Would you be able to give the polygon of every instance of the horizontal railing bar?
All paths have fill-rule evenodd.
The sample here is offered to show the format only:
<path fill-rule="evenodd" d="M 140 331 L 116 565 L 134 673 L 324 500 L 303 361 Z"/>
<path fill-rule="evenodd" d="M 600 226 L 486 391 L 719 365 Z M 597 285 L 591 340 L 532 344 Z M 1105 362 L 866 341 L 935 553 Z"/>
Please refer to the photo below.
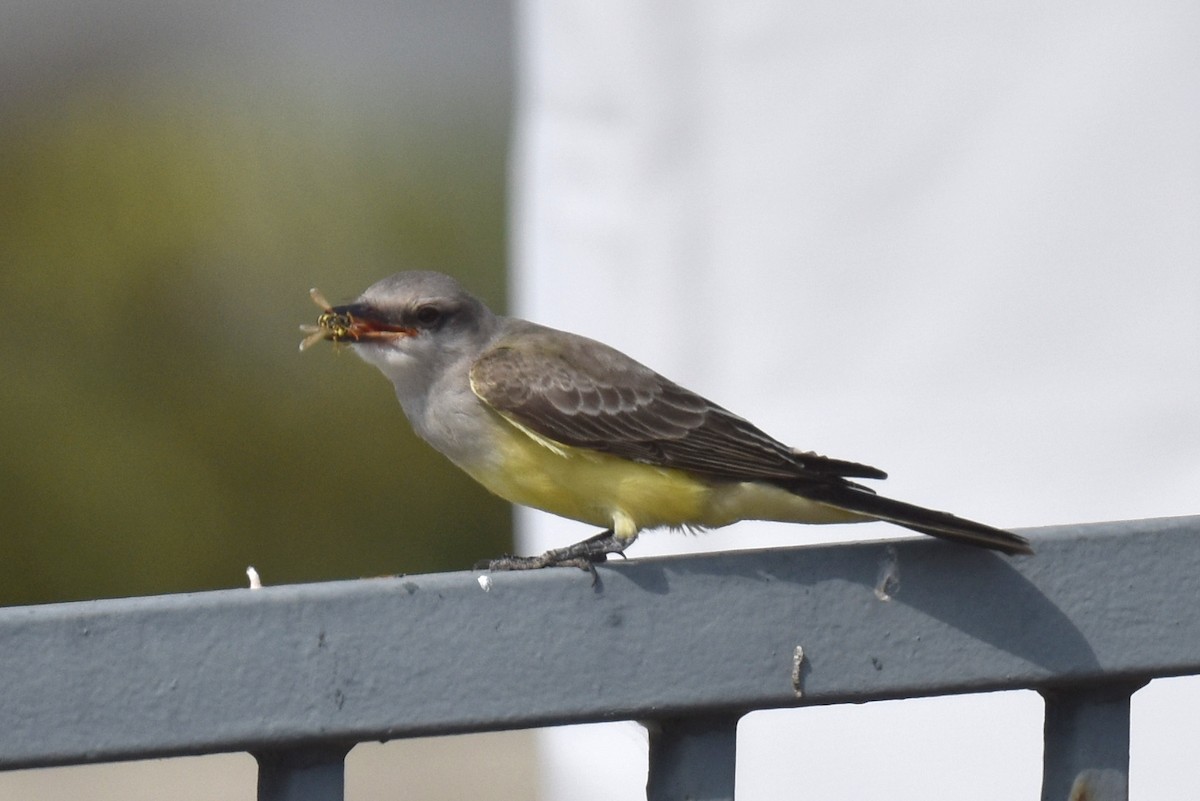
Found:
<path fill-rule="evenodd" d="M 1200 672 L 1200 516 L 1026 530 L 1038 553 L 1015 558 L 925 539 L 633 560 L 601 567 L 597 584 L 583 570 L 563 569 L 489 575 L 489 590 L 470 572 L 0 609 L 0 767 L 10 768 L 228 751 L 249 751 L 616 719 L 659 719 L 777 707 L 1060 685 Z"/>

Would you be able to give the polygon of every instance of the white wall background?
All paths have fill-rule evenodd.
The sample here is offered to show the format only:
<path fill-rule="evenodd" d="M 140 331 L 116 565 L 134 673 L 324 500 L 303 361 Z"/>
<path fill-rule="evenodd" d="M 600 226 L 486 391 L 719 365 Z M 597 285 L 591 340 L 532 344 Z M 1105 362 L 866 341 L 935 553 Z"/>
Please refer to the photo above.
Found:
<path fill-rule="evenodd" d="M 520 4 L 517 157 L 514 169 L 514 297 L 520 314 L 605 340 L 797 446 L 881 466 L 893 475 L 882 489 L 895 496 L 1010 527 L 1200 513 L 1200 6 L 1183 0 L 942 3 L 839 3 L 528 0 Z M 1041 703 L 1031 692 L 755 714 L 742 726 L 738 798 L 1034 798 L 1040 783 Z M 1134 697 L 1133 797 L 1160 801 L 1195 797 L 1200 680 L 1158 682 Z M 560 801 L 638 798 L 645 780 L 645 736 L 632 724 L 562 730 L 545 736 L 544 798 Z M 898 535 L 883 524 L 825 529 L 743 523 L 699 538 L 659 533 L 640 539 L 631 555 Z M 566 521 L 522 512 L 525 550 L 565 544 L 591 532 Z"/>

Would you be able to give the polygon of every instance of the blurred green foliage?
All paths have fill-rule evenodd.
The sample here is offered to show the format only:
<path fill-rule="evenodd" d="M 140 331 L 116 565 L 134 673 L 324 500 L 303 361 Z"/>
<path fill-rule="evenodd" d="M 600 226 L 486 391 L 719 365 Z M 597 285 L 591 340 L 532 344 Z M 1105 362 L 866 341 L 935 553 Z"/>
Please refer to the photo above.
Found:
<path fill-rule="evenodd" d="M 461 568 L 510 548 L 509 507 L 479 488 L 412 435 L 384 377 L 348 352 L 320 346 L 300 355 L 298 325 L 316 320 L 308 289 L 317 285 L 333 303 L 351 298 L 372 282 L 398 269 L 420 267 L 452 272 L 496 307 L 503 307 L 505 118 L 469 108 L 418 123 L 371 117 L 273 85 L 191 77 L 182 81 L 102 82 L 29 99 L 0 118 L 0 297 L 13 328 L 0 344 L 0 605 L 244 586 L 244 568 L 254 564 L 267 584 Z"/>

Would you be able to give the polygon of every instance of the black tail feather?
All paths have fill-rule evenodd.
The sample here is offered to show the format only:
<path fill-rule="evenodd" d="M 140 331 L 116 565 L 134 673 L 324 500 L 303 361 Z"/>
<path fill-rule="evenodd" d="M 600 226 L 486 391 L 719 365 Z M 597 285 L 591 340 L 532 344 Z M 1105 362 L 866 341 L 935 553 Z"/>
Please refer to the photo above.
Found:
<path fill-rule="evenodd" d="M 959 517 L 949 513 L 925 508 L 873 494 L 870 490 L 847 484 L 843 485 L 807 486 L 792 490 L 801 495 L 837 508 L 886 521 L 927 535 L 1011 554 L 1033 554 L 1032 549 L 1027 539 L 1011 532 Z"/>

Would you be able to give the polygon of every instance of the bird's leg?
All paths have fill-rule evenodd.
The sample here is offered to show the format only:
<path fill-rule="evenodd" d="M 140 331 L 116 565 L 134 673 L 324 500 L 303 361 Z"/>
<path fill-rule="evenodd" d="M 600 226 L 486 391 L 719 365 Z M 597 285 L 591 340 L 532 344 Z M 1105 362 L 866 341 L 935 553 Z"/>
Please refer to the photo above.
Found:
<path fill-rule="evenodd" d="M 561 548 L 549 550 L 540 557 L 547 560 L 547 566 L 560 565 L 569 565 L 589 569 L 591 565 L 607 561 L 607 555 L 615 553 L 624 557 L 624 550 L 630 543 L 617 538 L 610 528 L 580 542 Z"/>
<path fill-rule="evenodd" d="M 539 556 L 526 557 L 518 556 L 505 556 L 489 562 L 488 569 L 496 571 L 537 569 L 556 566 L 573 566 L 594 573 L 594 566 L 607 560 L 608 554 L 614 553 L 622 555 L 629 542 L 618 539 L 610 528 L 571 546 L 549 550 Z"/>

